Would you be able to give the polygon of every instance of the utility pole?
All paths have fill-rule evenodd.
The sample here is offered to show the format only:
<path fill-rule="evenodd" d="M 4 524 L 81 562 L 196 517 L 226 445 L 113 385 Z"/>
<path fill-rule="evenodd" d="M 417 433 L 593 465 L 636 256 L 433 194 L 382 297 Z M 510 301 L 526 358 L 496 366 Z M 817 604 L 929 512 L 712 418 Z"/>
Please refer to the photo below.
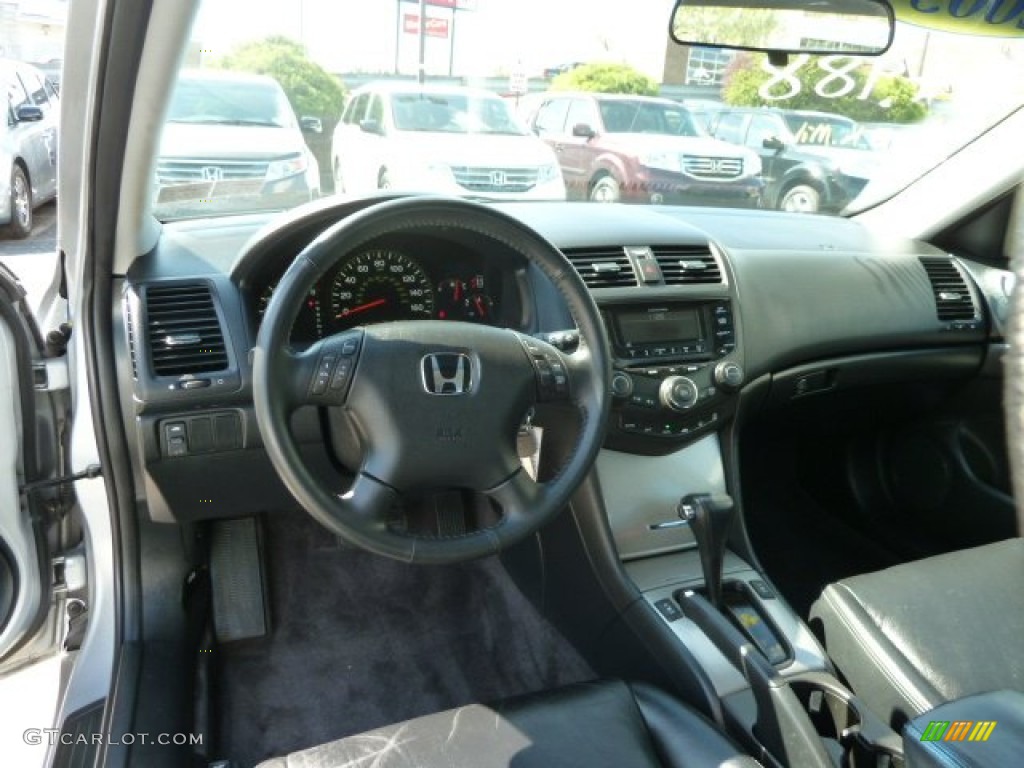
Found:
<path fill-rule="evenodd" d="M 419 0 L 419 29 L 418 78 L 418 83 L 421 85 L 425 83 L 426 71 L 425 61 L 426 49 L 426 27 L 427 23 L 426 12 L 427 5 L 425 0 Z"/>

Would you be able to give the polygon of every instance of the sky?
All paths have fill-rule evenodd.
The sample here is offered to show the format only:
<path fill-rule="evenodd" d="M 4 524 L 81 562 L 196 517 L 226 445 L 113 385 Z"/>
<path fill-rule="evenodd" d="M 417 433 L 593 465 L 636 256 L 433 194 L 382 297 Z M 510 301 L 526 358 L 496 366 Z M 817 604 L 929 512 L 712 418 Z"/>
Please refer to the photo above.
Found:
<path fill-rule="evenodd" d="M 543 69 L 569 61 L 594 59 L 627 60 L 660 81 L 672 0 L 477 0 L 477 10 L 456 12 L 454 32 L 455 75 L 507 74 L 520 67 L 529 75 L 539 74 Z M 302 41 L 318 62 L 331 71 L 394 71 L 398 15 L 417 15 L 418 3 L 399 0 L 204 0 L 193 31 L 197 42 L 217 55 L 244 41 L 279 33 Z M 450 40 L 428 37 L 428 72 L 447 74 Z M 399 59 L 404 71 L 414 73 L 418 42 L 415 35 L 401 34 Z M 451 24 L 452 11 L 442 8 L 428 8 L 428 15 L 447 18 Z"/>

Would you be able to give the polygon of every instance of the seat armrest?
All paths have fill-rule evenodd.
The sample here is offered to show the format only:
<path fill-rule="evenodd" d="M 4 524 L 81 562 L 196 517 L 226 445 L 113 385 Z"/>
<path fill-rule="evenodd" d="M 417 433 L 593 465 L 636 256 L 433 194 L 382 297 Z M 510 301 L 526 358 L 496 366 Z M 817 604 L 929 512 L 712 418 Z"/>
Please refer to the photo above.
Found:
<path fill-rule="evenodd" d="M 968 766 L 975 768 L 999 768 L 1003 766 L 1018 765 L 1024 752 L 1024 694 L 1014 691 L 996 691 L 966 697 L 944 704 L 909 721 L 903 729 L 903 739 L 907 768 L 942 768 Z"/>

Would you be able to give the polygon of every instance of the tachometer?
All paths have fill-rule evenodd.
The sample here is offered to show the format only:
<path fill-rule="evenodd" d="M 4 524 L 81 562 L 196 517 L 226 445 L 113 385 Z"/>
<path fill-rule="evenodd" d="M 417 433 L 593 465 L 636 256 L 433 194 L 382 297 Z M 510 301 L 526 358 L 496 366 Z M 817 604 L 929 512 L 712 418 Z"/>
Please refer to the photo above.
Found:
<path fill-rule="evenodd" d="M 299 311 L 290 335 L 291 340 L 298 342 L 310 342 L 322 338 L 324 334 L 321 306 L 316 287 L 310 290 L 306 300 Z M 272 284 L 265 287 L 259 295 L 256 308 L 258 321 L 261 323 L 266 310 L 277 284 Z"/>
<path fill-rule="evenodd" d="M 331 304 L 332 320 L 336 326 L 349 327 L 360 324 L 409 319 L 430 319 L 434 317 L 435 297 L 430 280 L 417 262 L 400 251 L 379 249 L 360 253 L 344 261 L 335 276 L 331 289 Z"/>

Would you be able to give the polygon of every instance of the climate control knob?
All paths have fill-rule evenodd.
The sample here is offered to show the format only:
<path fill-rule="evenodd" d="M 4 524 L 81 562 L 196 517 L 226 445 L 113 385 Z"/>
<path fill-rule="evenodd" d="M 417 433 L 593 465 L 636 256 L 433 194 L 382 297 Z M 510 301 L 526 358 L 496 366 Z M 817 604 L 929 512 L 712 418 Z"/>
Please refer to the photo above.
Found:
<path fill-rule="evenodd" d="M 664 406 L 675 411 L 685 411 L 696 405 L 699 398 L 699 391 L 694 382 L 683 376 L 669 376 L 662 381 L 659 390 L 659 399 Z"/>
<path fill-rule="evenodd" d="M 743 385 L 745 378 L 745 374 L 742 367 L 738 363 L 731 361 L 722 361 L 714 368 L 713 379 L 717 386 L 726 391 L 736 391 Z"/>

